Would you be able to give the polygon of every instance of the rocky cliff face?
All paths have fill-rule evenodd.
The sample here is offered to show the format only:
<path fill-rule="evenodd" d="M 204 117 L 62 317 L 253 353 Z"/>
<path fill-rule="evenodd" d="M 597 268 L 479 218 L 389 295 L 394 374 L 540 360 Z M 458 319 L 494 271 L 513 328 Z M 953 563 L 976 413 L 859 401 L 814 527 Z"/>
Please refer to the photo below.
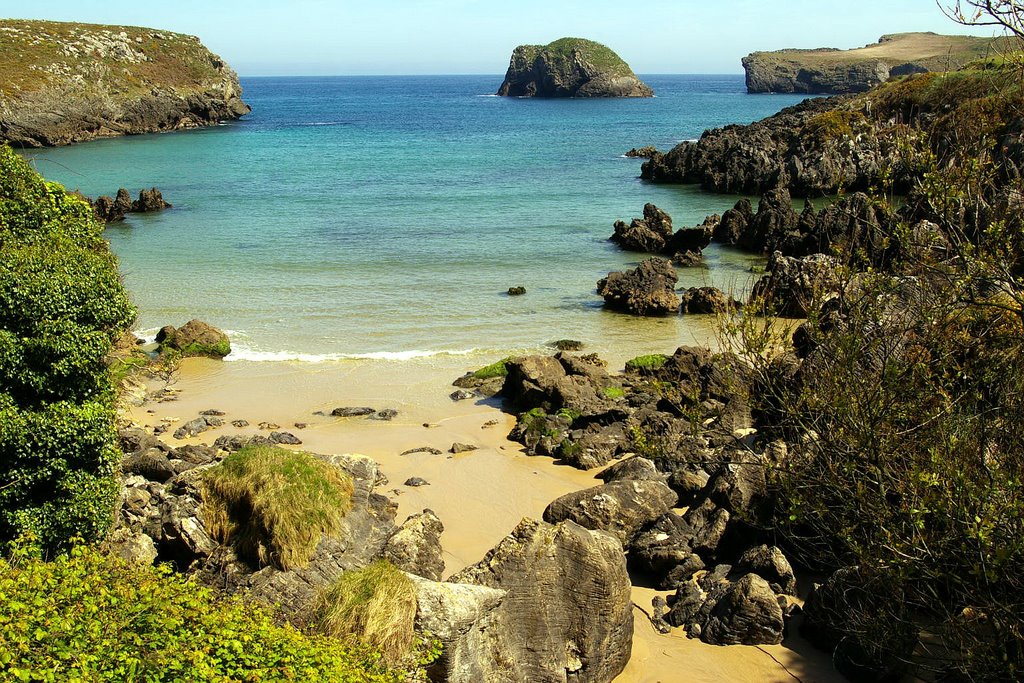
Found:
<path fill-rule="evenodd" d="M 2 20 L 0 24 L 0 70 L 4 75 L 0 87 L 0 140 L 19 146 L 57 146 L 103 137 L 193 128 L 238 118 L 251 110 L 242 100 L 237 74 L 218 57 L 203 46 L 196 37 L 144 28 L 36 21 Z"/>
<path fill-rule="evenodd" d="M 964 36 L 945 36 L 932 33 L 904 33 L 883 36 L 877 43 L 853 50 L 825 48 L 807 50 L 793 49 L 753 53 L 742 59 L 748 93 L 788 93 L 833 94 L 864 92 L 894 76 L 956 69 L 991 52 L 995 46 L 995 39 Z"/>
<path fill-rule="evenodd" d="M 563 38 L 545 46 L 523 45 L 516 48 L 512 55 L 505 79 L 497 93 L 502 96 L 534 97 L 653 97 L 653 90 L 637 78 L 629 66 L 615 53 L 605 46 L 589 40 L 574 38 Z"/>

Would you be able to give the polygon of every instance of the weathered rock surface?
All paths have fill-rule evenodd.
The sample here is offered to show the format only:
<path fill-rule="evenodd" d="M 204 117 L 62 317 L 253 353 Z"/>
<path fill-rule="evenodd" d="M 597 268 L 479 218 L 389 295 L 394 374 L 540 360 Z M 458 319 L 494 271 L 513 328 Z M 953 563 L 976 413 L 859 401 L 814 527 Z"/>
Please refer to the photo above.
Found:
<path fill-rule="evenodd" d="M 564 683 L 607 683 L 622 671 L 631 653 L 633 620 L 629 578 L 621 545 L 610 534 L 587 530 L 569 521 L 554 525 L 526 519 L 479 563 L 453 576 L 451 581 L 489 587 L 506 593 L 485 626 L 470 629 L 467 640 L 445 648 L 445 659 L 449 661 L 444 680 L 460 683 L 474 681 Z M 467 609 L 472 616 L 479 610 Z"/>
<path fill-rule="evenodd" d="M 245 115 L 251 110 L 242 100 L 237 75 L 217 56 L 211 53 L 193 36 L 144 28 L 6 19 L 0 22 L 6 47 L 0 65 L 4 78 L 0 86 L 0 139 L 16 146 L 33 147 L 63 145 L 103 137 L 184 129 L 215 124 Z"/>
<path fill-rule="evenodd" d="M 444 530 L 444 525 L 432 510 L 427 509 L 420 513 L 409 517 L 388 539 L 383 551 L 383 557 L 389 561 L 396 567 L 411 574 L 435 581 L 440 581 L 445 567 L 440 541 L 440 537 Z"/>
<path fill-rule="evenodd" d="M 736 308 L 737 302 L 716 287 L 700 287 L 698 288 L 690 288 L 681 293 L 680 298 L 681 302 L 680 311 L 686 314 L 724 314 Z"/>
<path fill-rule="evenodd" d="M 750 645 L 777 644 L 782 641 L 784 624 L 783 611 L 774 592 L 763 578 L 751 573 L 734 582 L 724 582 L 712 589 L 704 603 L 693 617 L 688 627 L 692 635 L 696 624 L 699 628 L 699 635 L 702 641 L 718 645 L 743 644 Z"/>
<path fill-rule="evenodd" d="M 790 93 L 831 94 L 863 92 L 891 77 L 933 71 L 948 71 L 985 56 L 995 48 L 996 41 L 990 38 L 939 35 L 932 33 L 902 33 L 882 36 L 877 43 L 853 50 L 839 50 L 834 48 L 792 49 L 767 52 L 755 52 L 742 59 L 749 93 Z"/>
<path fill-rule="evenodd" d="M 754 573 L 765 579 L 776 593 L 795 595 L 797 586 L 796 581 L 792 567 L 780 548 L 776 546 L 761 545 L 749 549 L 741 555 L 736 565 L 736 570 Z"/>
<path fill-rule="evenodd" d="M 563 38 L 546 45 L 521 45 L 514 50 L 505 78 L 497 94 L 503 96 L 526 97 L 653 97 L 653 91 L 637 77 L 625 62 L 609 48 L 596 42 L 578 38 Z"/>
<path fill-rule="evenodd" d="M 806 317 L 816 297 L 822 298 L 839 288 L 836 259 L 823 254 L 815 254 L 802 258 L 782 256 L 780 252 L 774 252 L 769 260 L 766 275 L 756 282 L 752 291 L 752 300 L 759 300 L 769 304 L 777 315 L 793 317 Z"/>
<path fill-rule="evenodd" d="M 674 290 L 678 276 L 669 262 L 663 259 L 652 258 L 643 262 L 635 269 L 623 272 L 614 272 L 597 282 L 597 293 L 604 298 L 606 306 L 639 315 L 652 316 L 676 314 L 679 309 L 680 301 Z"/>
<path fill-rule="evenodd" d="M 655 480 L 620 480 L 592 488 L 566 494 L 552 502 L 544 511 L 544 520 L 553 523 L 570 520 L 586 528 L 608 532 L 616 536 L 625 547 L 641 527 L 657 519 L 670 510 L 677 503 L 677 496 L 664 482 Z"/>
<path fill-rule="evenodd" d="M 643 208 L 643 218 L 635 218 L 628 224 L 622 221 L 616 221 L 613 226 L 614 232 L 610 239 L 618 244 L 623 248 L 629 250 L 650 253 L 660 253 L 664 251 L 673 233 L 672 219 L 666 212 L 651 203 L 646 203 Z"/>
<path fill-rule="evenodd" d="M 207 323 L 194 319 L 179 328 L 166 326 L 161 329 L 156 336 L 156 341 L 161 345 L 161 349 L 167 348 L 179 352 L 184 356 L 206 356 L 216 358 L 222 358 L 230 353 L 230 343 L 227 334 Z"/>

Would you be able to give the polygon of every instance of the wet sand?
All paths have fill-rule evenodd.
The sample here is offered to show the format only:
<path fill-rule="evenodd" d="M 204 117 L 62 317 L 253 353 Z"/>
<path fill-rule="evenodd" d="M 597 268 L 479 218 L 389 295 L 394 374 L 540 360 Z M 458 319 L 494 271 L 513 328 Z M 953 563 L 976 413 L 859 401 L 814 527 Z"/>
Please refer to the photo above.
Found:
<path fill-rule="evenodd" d="M 546 506 L 560 495 L 599 484 L 593 474 L 557 464 L 551 458 L 526 456 L 519 445 L 505 438 L 516 420 L 500 411 L 495 401 L 451 401 L 451 381 L 465 371 L 465 358 L 435 358 L 403 362 L 353 361 L 325 363 L 218 361 L 186 359 L 168 385 L 175 391 L 176 400 L 126 408 L 132 420 L 151 427 L 170 419 L 164 438 L 169 444 L 211 443 L 222 434 L 269 434 L 259 423 L 272 423 L 302 439 L 302 449 L 324 453 L 360 453 L 376 459 L 390 482 L 377 490 L 398 502 L 398 522 L 429 507 L 446 525 L 442 538 L 447 576 L 479 560 L 525 517 L 540 518 Z M 677 628 L 668 636 L 657 633 L 640 610 L 635 608 L 634 656 L 616 683 L 707 683 L 723 681 L 840 681 L 826 656 L 801 641 L 766 648 L 710 646 L 688 638 Z M 176 440 L 171 435 L 176 427 L 207 409 L 223 410 L 225 425 L 190 439 Z M 332 417 L 330 411 L 343 406 L 365 406 L 399 411 L 392 421 Z M 634 587 L 633 602 L 648 613 L 655 591 Z M 455 442 L 478 446 L 477 450 L 454 455 L 447 452 Z M 400 452 L 425 446 L 441 450 L 443 454 L 416 453 L 402 456 Z M 410 476 L 426 479 L 430 485 L 414 488 L 403 485 Z M 240 429 L 229 424 L 245 418 L 251 425 Z M 150 390 L 165 386 L 158 381 Z"/>

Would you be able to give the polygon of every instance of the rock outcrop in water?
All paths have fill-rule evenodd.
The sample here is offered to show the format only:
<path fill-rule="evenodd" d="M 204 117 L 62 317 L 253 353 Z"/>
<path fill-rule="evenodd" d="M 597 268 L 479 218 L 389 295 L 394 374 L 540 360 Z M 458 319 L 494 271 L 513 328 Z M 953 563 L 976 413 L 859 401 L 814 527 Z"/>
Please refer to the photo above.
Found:
<path fill-rule="evenodd" d="M 653 90 L 637 78 L 630 67 L 614 51 L 599 43 L 581 38 L 562 38 L 545 46 L 535 45 L 521 45 L 514 50 L 504 81 L 496 94 L 503 96 L 560 98 L 580 97 L 653 97 Z"/>
<path fill-rule="evenodd" d="M 954 70 L 973 60 L 984 57 L 996 47 L 997 39 L 966 36 L 948 36 L 931 33 L 902 33 L 882 36 L 877 43 L 853 50 L 839 50 L 834 48 L 796 49 L 752 53 L 741 60 L 746 73 L 747 91 L 753 93 L 788 93 L 833 94 L 864 92 L 892 77 L 925 72 Z"/>
<path fill-rule="evenodd" d="M 1 20 L 0 25 L 0 73 L 4 74 L 0 87 L 0 139 L 16 146 L 31 147 L 64 145 L 96 138 L 194 128 L 238 118 L 251 110 L 242 100 L 237 74 L 192 36 L 144 28 L 26 20 Z"/>

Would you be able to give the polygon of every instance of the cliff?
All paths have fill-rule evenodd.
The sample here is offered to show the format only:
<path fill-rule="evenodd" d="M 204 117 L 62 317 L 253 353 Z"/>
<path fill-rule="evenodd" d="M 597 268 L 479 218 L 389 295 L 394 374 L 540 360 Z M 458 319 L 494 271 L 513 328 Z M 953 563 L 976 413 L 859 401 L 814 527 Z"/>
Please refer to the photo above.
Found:
<path fill-rule="evenodd" d="M 506 76 L 497 94 L 503 96 L 532 97 L 653 97 L 653 90 L 637 78 L 627 63 L 608 47 L 592 41 L 578 38 L 563 38 L 546 45 L 521 45 L 514 50 Z"/>
<path fill-rule="evenodd" d="M 19 146 L 57 146 L 103 137 L 193 128 L 238 118 L 251 110 L 242 100 L 237 74 L 192 36 L 144 28 L 25 20 L 0 20 L 0 140 Z"/>
<path fill-rule="evenodd" d="M 753 53 L 742 59 L 748 92 L 755 93 L 777 92 L 782 93 L 833 94 L 864 92 L 894 76 L 959 69 L 968 62 L 988 56 L 998 49 L 1000 39 L 940 35 L 933 33 L 903 33 L 882 36 L 877 43 L 851 50 L 824 48 L 807 50 L 795 49 Z"/>

